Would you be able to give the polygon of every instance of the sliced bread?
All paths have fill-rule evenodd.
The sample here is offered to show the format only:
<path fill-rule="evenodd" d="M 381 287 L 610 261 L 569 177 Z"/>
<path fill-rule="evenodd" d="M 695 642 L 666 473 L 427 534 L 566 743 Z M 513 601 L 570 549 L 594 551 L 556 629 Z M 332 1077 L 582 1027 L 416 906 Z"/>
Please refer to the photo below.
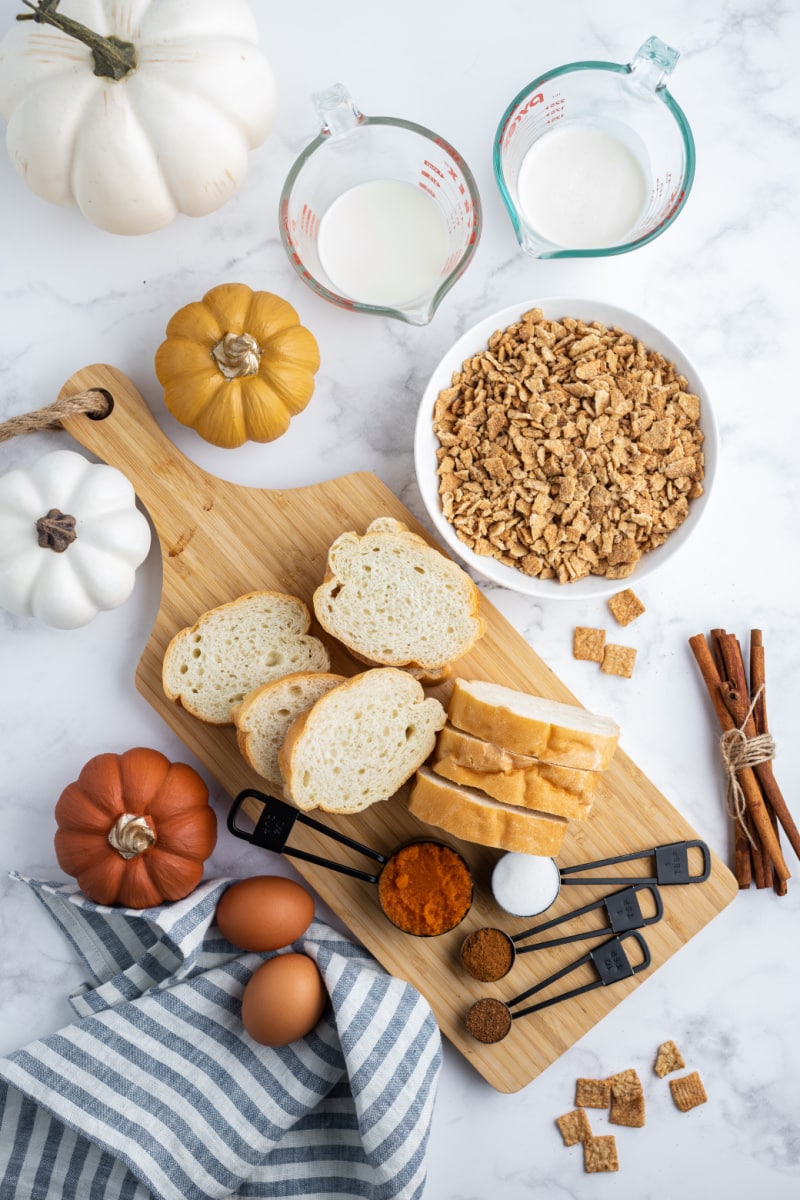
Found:
<path fill-rule="evenodd" d="M 477 587 L 463 569 L 395 519 L 384 517 L 373 521 L 362 536 L 354 532 L 342 533 L 329 548 L 325 581 L 315 590 L 312 604 L 322 627 L 364 662 L 388 666 L 423 668 L 434 679 L 441 669 L 463 656 L 486 630 Z"/>
<path fill-rule="evenodd" d="M 354 813 L 393 795 L 432 752 L 436 736 L 446 720 L 443 707 L 436 699 L 426 698 L 421 684 L 404 671 L 392 668 L 374 668 L 351 678 L 322 697 L 291 724 L 278 755 L 286 796 L 301 810 L 320 809 L 327 812 Z"/>
<path fill-rule="evenodd" d="M 439 735 L 431 764 L 434 772 L 451 781 L 476 788 L 505 803 L 584 821 L 590 812 L 601 773 L 554 765 L 526 756 L 512 754 L 502 748 L 459 730 L 447 724 Z"/>
<path fill-rule="evenodd" d="M 307 633 L 311 618 L 307 606 L 295 596 L 271 591 L 261 591 L 247 594 L 201 615 L 192 627 L 181 630 L 170 641 L 163 660 L 162 681 L 165 694 L 199 719 L 218 725 L 231 723 L 231 709 L 262 684 L 297 671 L 327 671 L 330 665 L 328 653 L 322 642 Z"/>
<path fill-rule="evenodd" d="M 421 767 L 416 774 L 409 797 L 408 810 L 422 821 L 441 829 L 463 840 L 486 846 L 535 855 L 555 856 L 561 849 L 569 825 L 563 817 L 508 805 L 493 799 L 482 791 L 445 780 L 427 767 Z"/>
<path fill-rule="evenodd" d="M 602 772 L 609 766 L 618 742 L 620 727 L 610 718 L 594 714 L 581 707 L 536 696 L 493 683 L 456 679 L 448 710 L 449 721 L 458 728 L 502 747 L 515 754 L 520 754 L 553 764 Z"/>
<path fill-rule="evenodd" d="M 278 760 L 279 751 L 289 727 L 298 716 L 334 687 L 344 682 L 346 677 L 326 672 L 296 672 L 265 684 L 247 695 L 241 703 L 232 709 L 231 715 L 237 730 L 237 742 L 240 752 L 252 768 L 274 788 L 282 792 L 283 782 Z"/>

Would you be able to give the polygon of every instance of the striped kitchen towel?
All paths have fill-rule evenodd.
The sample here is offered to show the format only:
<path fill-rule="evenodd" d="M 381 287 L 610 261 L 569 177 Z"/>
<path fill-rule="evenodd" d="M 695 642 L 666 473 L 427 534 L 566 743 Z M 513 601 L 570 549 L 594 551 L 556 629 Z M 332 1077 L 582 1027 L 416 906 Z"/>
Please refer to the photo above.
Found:
<path fill-rule="evenodd" d="M 74 885 L 25 879 L 86 962 L 92 979 L 70 999 L 79 1020 L 0 1061 L 0 1200 L 215 1200 L 219 1197 L 410 1200 L 423 1194 L 427 1143 L 441 1059 L 440 1033 L 427 1002 L 409 985 L 387 974 L 365 950 L 317 920 L 295 946 L 316 960 L 332 1002 L 312 1035 L 281 1049 L 263 1048 L 244 1034 L 239 1017 L 241 990 L 267 955 L 243 954 L 222 937 L 213 920 L 216 904 L 231 879 L 206 881 L 184 901 L 147 910 L 115 909 L 90 903 Z"/>

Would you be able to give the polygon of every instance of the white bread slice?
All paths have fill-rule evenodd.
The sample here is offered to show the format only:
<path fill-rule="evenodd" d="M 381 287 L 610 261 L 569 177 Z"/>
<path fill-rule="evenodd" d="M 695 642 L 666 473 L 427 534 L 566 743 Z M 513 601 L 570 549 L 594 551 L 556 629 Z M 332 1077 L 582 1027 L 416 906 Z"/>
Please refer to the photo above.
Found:
<path fill-rule="evenodd" d="M 482 790 L 495 799 L 510 804 L 578 820 L 585 820 L 589 815 L 601 773 L 554 765 L 529 757 L 513 754 L 501 748 L 447 724 L 439 735 L 431 764 L 433 771 L 450 781 Z"/>
<path fill-rule="evenodd" d="M 307 634 L 311 619 L 307 606 L 295 596 L 271 591 L 252 592 L 202 614 L 192 627 L 181 630 L 170 641 L 163 660 L 162 681 L 165 694 L 199 719 L 218 725 L 231 723 L 231 708 L 240 703 L 246 694 L 265 683 L 296 671 L 327 671 L 330 666 L 328 652 L 320 640 Z"/>
<path fill-rule="evenodd" d="M 535 855 L 555 856 L 561 849 L 569 823 L 562 817 L 504 804 L 475 789 L 447 781 L 425 766 L 417 771 L 407 807 L 417 818 L 463 840 L 486 846 Z"/>
<path fill-rule="evenodd" d="M 375 668 L 356 675 L 326 694 L 292 723 L 278 755 L 287 797 L 301 810 L 320 809 L 327 812 L 355 813 L 392 796 L 432 752 L 437 732 L 445 722 L 445 711 L 437 699 L 426 698 L 421 684 L 405 672 L 394 668 Z"/>
<path fill-rule="evenodd" d="M 265 684 L 248 694 L 241 703 L 230 711 L 237 730 L 237 744 L 240 752 L 251 767 L 272 786 L 282 792 L 283 782 L 278 760 L 279 751 L 289 727 L 298 716 L 334 687 L 345 682 L 346 677 L 326 672 L 296 672 Z"/>
<path fill-rule="evenodd" d="M 315 590 L 312 604 L 321 626 L 364 662 L 388 666 L 422 668 L 434 679 L 441 669 L 463 656 L 485 632 L 485 623 L 480 611 L 480 593 L 464 570 L 397 520 L 386 517 L 372 521 L 364 535 L 346 531 L 329 548 L 325 581 Z"/>
<path fill-rule="evenodd" d="M 503 747 L 510 752 L 536 758 L 553 764 L 602 772 L 609 766 L 619 739 L 619 726 L 610 718 L 594 714 L 581 707 L 536 696 L 493 683 L 456 679 L 448 710 L 449 721 L 460 729 Z"/>

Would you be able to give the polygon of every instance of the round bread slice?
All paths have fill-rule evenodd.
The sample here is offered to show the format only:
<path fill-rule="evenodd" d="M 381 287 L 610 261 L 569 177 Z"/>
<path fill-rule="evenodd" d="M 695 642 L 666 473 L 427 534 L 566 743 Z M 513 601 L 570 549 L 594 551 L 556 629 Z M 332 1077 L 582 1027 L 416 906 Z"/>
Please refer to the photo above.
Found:
<path fill-rule="evenodd" d="M 610 765 L 621 731 L 611 718 L 594 714 L 577 705 L 567 704 L 515 690 L 496 683 L 456 679 L 448 708 L 448 719 L 456 727 L 510 751 L 557 765 L 602 772 Z"/>
<path fill-rule="evenodd" d="M 563 817 L 508 805 L 493 799 L 483 792 L 445 780 L 426 767 L 421 767 L 417 772 L 409 797 L 408 807 L 410 812 L 423 822 L 441 829 L 462 840 L 485 846 L 534 855 L 555 856 L 560 852 L 569 824 Z"/>
<path fill-rule="evenodd" d="M 590 814 L 601 773 L 555 765 L 522 755 L 516 755 L 447 724 L 439 735 L 431 766 L 435 773 L 453 782 L 476 788 L 505 803 L 584 821 Z"/>
<path fill-rule="evenodd" d="M 430 754 L 445 719 L 444 709 L 437 699 L 425 697 L 421 684 L 404 671 L 392 668 L 374 668 L 353 677 L 326 694 L 292 723 L 279 752 L 279 763 L 287 797 L 301 810 L 319 809 L 336 813 L 355 813 L 392 796 Z"/>
<path fill-rule="evenodd" d="M 315 591 L 312 604 L 322 627 L 363 661 L 386 666 L 421 668 L 431 680 L 445 667 L 462 657 L 486 631 L 477 587 L 463 569 L 395 519 L 383 517 L 372 522 L 363 536 L 350 531 L 337 538 L 329 549 L 325 581 Z"/>
<path fill-rule="evenodd" d="M 241 754 L 252 768 L 273 787 L 282 791 L 283 781 L 278 760 L 279 751 L 289 727 L 298 716 L 334 687 L 344 683 L 346 677 L 326 672 L 297 672 L 265 684 L 247 695 L 242 702 L 231 710 L 232 719 L 237 728 L 237 744 Z"/>
<path fill-rule="evenodd" d="M 247 594 L 203 614 L 192 627 L 181 630 L 170 641 L 163 660 L 162 681 L 165 694 L 199 719 L 218 725 L 231 724 L 231 709 L 242 702 L 247 694 L 263 684 L 297 671 L 329 671 L 329 654 L 320 640 L 308 634 L 311 618 L 307 606 L 295 596 L 271 591 L 262 591 Z"/>

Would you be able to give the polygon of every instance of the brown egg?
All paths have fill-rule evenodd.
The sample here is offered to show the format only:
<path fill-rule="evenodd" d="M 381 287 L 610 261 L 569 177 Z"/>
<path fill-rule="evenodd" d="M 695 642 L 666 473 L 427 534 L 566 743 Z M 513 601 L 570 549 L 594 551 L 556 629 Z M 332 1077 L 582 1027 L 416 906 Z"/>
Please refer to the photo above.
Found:
<path fill-rule="evenodd" d="M 217 906 L 216 915 L 217 924 L 225 937 L 236 946 L 244 950 L 263 952 L 282 948 L 297 940 L 306 930 L 314 917 L 314 900 L 308 891 L 295 881 L 279 876 L 257 876 L 238 881 L 227 888 Z"/>
<path fill-rule="evenodd" d="M 270 959 L 255 971 L 245 988 L 242 999 L 241 1015 L 243 1024 L 249 1036 L 261 1044 L 273 1047 L 283 1046 L 307 1035 L 317 1024 L 326 1006 L 327 996 L 323 982 L 315 962 L 305 954 L 287 953 Z"/>

